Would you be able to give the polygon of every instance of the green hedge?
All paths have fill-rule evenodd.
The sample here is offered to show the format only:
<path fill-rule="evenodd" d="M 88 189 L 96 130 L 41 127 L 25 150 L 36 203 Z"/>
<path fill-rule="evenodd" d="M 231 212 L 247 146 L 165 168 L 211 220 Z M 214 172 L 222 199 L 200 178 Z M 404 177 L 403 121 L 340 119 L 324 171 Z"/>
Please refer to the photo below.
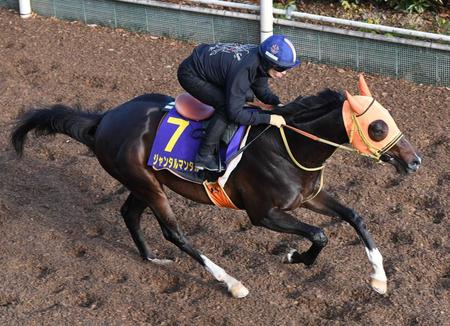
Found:
<path fill-rule="evenodd" d="M 438 10 L 447 8 L 450 4 L 450 0 L 372 0 L 364 2 L 371 2 L 377 5 L 385 5 L 391 8 L 399 10 L 406 11 L 412 13 L 421 13 L 428 10 L 433 10 L 438 11 Z M 344 5 L 349 4 L 359 4 L 365 0 L 340 0 L 340 3 Z"/>

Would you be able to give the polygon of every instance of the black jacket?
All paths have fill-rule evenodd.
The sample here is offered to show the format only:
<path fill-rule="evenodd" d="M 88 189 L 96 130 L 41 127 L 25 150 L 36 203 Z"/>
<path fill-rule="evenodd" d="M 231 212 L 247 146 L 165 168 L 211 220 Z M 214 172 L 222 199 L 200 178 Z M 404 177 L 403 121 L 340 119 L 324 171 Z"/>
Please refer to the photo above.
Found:
<path fill-rule="evenodd" d="M 262 59 L 259 53 L 257 45 L 248 45 L 225 43 L 220 43 L 216 44 L 202 44 L 196 47 L 191 56 L 191 63 L 194 69 L 201 78 L 218 86 L 224 88 L 226 97 L 225 107 L 229 119 L 239 124 L 250 125 L 255 125 L 263 123 L 269 124 L 270 118 L 270 114 L 255 110 L 243 109 L 246 100 L 246 96 L 250 88 L 258 99 L 267 104 L 276 105 L 280 103 L 279 99 L 270 89 L 268 85 L 268 80 L 269 76 L 263 67 Z"/>

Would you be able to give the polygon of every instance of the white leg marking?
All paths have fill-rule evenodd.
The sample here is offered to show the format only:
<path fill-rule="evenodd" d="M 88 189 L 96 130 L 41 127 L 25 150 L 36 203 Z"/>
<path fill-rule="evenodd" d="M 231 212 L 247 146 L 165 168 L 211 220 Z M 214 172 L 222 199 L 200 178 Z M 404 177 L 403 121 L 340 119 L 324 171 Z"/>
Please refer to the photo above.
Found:
<path fill-rule="evenodd" d="M 292 263 L 292 257 L 295 252 L 297 252 L 297 250 L 295 249 L 290 249 L 289 253 L 287 255 L 287 262 Z"/>
<path fill-rule="evenodd" d="M 232 295 L 233 297 L 238 298 L 242 298 L 248 295 L 249 292 L 247 288 L 239 281 L 227 274 L 224 269 L 223 269 L 214 263 L 205 256 L 201 254 L 202 259 L 203 259 L 205 264 L 205 268 L 219 281 L 224 282 L 227 286 L 228 290 Z"/>
<path fill-rule="evenodd" d="M 371 276 L 371 285 L 374 290 L 384 295 L 387 291 L 387 278 L 383 266 L 383 259 L 381 254 L 377 248 L 370 250 L 365 247 L 368 258 L 374 269 L 374 273 Z"/>
<path fill-rule="evenodd" d="M 171 260 L 165 259 L 161 259 L 155 258 L 153 259 L 147 259 L 151 262 L 158 265 L 168 265 L 174 262 Z"/>

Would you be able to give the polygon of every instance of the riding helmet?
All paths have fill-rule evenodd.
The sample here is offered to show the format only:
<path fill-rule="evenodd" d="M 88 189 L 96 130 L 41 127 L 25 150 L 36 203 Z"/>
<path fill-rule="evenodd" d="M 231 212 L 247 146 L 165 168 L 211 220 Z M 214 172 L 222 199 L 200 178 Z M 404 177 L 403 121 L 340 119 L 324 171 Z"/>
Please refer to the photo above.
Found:
<path fill-rule="evenodd" d="M 269 37 L 259 45 L 259 51 L 264 60 L 268 63 L 273 67 L 277 67 L 284 68 L 283 70 L 291 69 L 299 65 L 300 61 L 297 57 L 296 51 L 292 43 L 283 35 L 276 35 L 276 34 Z"/>

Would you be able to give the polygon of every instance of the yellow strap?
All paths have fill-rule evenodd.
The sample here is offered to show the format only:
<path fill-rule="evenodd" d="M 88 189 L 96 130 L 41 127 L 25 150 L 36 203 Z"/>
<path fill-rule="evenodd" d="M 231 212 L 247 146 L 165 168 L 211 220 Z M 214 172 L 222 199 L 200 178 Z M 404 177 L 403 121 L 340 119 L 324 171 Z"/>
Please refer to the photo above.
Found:
<path fill-rule="evenodd" d="M 295 127 L 288 125 L 284 125 L 286 126 L 282 126 L 282 128 L 285 127 L 294 131 L 295 132 L 300 134 L 315 141 L 323 143 L 342 149 L 350 151 L 356 151 L 355 149 L 342 145 L 336 143 L 331 141 L 326 140 L 311 134 L 303 130 L 295 128 Z"/>
<path fill-rule="evenodd" d="M 383 153 L 387 152 L 389 150 L 394 146 L 396 145 L 399 140 L 403 137 L 403 134 L 400 132 L 396 137 L 392 139 L 390 143 L 389 143 L 380 151 Z"/>
<path fill-rule="evenodd" d="M 318 189 L 306 199 L 302 201 L 302 203 L 306 202 L 310 200 L 311 200 L 317 196 L 322 189 L 323 185 L 323 170 L 321 170 L 320 173 L 320 181 Z"/>
<path fill-rule="evenodd" d="M 322 170 L 324 166 L 322 166 L 314 168 L 309 168 L 302 165 L 296 160 L 291 151 L 284 132 L 283 128 L 279 128 L 280 132 L 282 138 L 286 149 L 291 159 L 295 164 L 298 167 L 303 170 L 308 171 L 318 171 Z"/>
<path fill-rule="evenodd" d="M 322 169 L 320 177 L 320 182 L 319 187 L 315 193 L 311 195 L 306 199 L 303 202 L 303 203 L 307 201 L 311 200 L 317 196 L 319 194 L 323 187 L 324 179 L 324 172 Z M 330 158 L 336 153 L 337 149 L 338 148 L 336 148 L 329 158 Z"/>
<path fill-rule="evenodd" d="M 301 202 L 303 203 L 311 200 L 317 196 L 319 194 L 323 187 L 324 181 L 324 175 L 323 171 L 324 165 L 320 167 L 314 168 L 309 168 L 305 167 L 298 162 L 293 155 L 291 151 L 284 132 L 283 128 L 280 128 L 280 133 L 282 137 L 285 147 L 291 159 L 296 165 L 298 167 L 306 171 L 320 171 L 320 179 L 319 186 L 316 191 L 315 191 L 308 197 L 304 200 Z M 341 148 L 341 146 L 335 146 L 338 144 L 333 143 L 333 144 L 336 148 L 334 152 L 333 152 L 331 156 L 333 156 L 337 149 L 337 148 Z"/>
<path fill-rule="evenodd" d="M 381 151 L 370 144 L 364 134 L 355 114 L 352 114 L 352 119 L 355 125 L 359 135 L 364 143 L 372 154 L 368 154 L 358 151 L 360 155 L 369 157 L 379 161 L 381 155 Z"/>
<path fill-rule="evenodd" d="M 393 147 L 403 135 L 404 134 L 400 133 L 394 138 L 385 147 L 381 149 L 379 149 L 371 145 L 367 138 L 363 132 L 358 120 L 357 121 L 356 116 L 354 113 L 352 116 L 352 120 L 363 142 L 367 147 L 372 154 L 368 154 L 358 151 L 360 155 L 366 156 L 374 159 L 378 161 L 380 160 L 381 155 Z"/>

